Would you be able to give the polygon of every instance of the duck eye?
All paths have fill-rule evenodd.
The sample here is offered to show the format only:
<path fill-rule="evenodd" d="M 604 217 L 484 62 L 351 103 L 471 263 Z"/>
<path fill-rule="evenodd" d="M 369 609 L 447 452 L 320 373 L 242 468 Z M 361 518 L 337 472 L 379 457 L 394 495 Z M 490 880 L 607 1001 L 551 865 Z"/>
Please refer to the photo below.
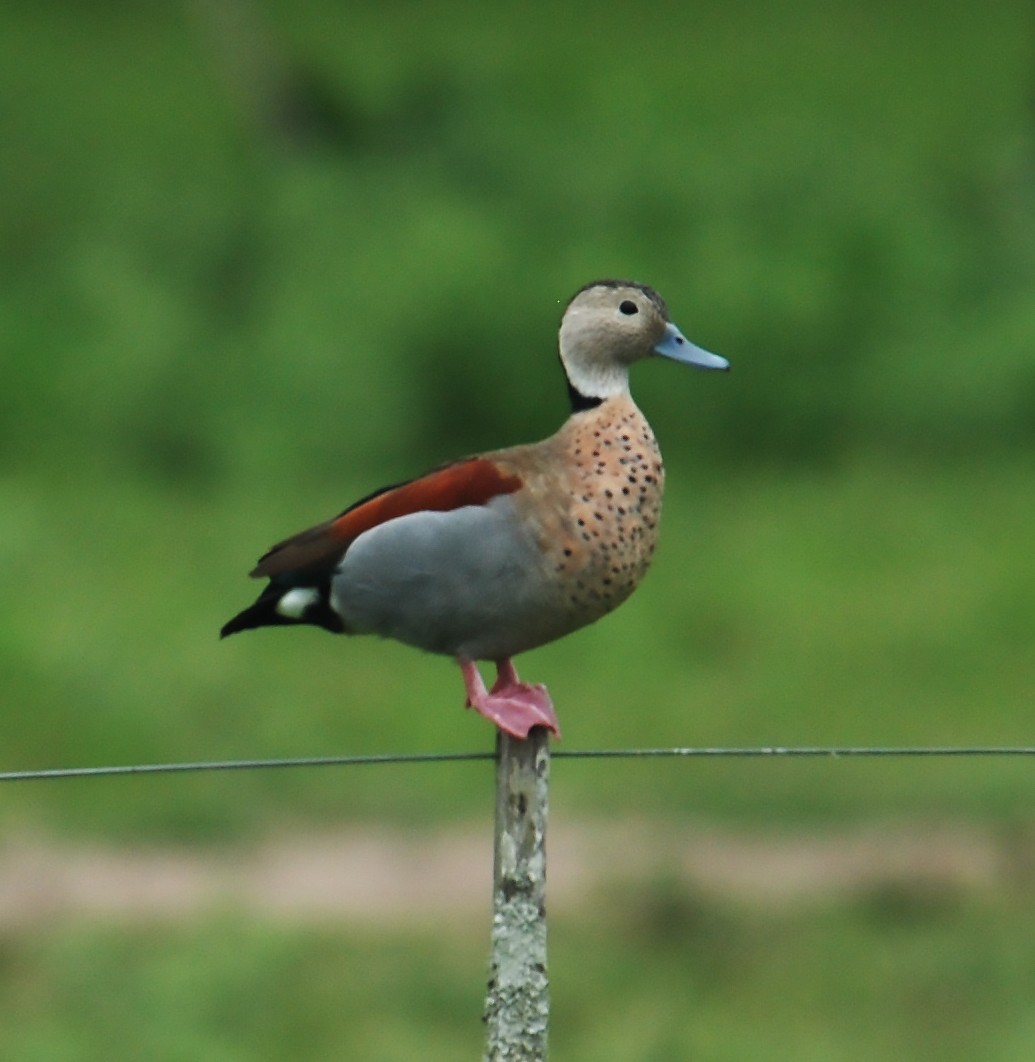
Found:
<path fill-rule="evenodd" d="M 619 309 L 621 313 L 631 316 L 639 312 L 636 304 L 630 300 L 625 300 L 620 304 Z"/>

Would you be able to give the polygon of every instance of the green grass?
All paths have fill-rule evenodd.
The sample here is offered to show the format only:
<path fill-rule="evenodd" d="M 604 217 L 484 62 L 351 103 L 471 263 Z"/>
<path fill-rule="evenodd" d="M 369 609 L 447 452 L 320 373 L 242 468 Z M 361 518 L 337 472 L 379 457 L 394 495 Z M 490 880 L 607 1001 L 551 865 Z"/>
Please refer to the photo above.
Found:
<path fill-rule="evenodd" d="M 853 1062 L 889 1058 L 1017 1062 L 1030 1056 L 1035 934 L 1029 894 L 1005 900 L 975 900 L 933 891 L 879 892 L 828 908 L 766 911 L 738 908 L 682 894 L 660 881 L 652 888 L 614 897 L 578 918 L 554 919 L 551 928 L 552 1057 L 574 1061 L 668 1059 Z M 375 1062 L 409 1058 L 452 1060 L 479 1056 L 486 956 L 483 928 L 461 918 L 432 932 L 289 927 L 213 916 L 184 926 L 57 926 L 0 938 L 0 1006 L 5 1054 L 27 1060 L 154 1058 L 155 1062 L 362 1058 Z"/>
<path fill-rule="evenodd" d="M 567 748 L 696 744 L 1030 744 L 1030 646 L 1035 629 L 1029 530 L 1035 517 L 1025 466 L 926 471 L 865 463 L 833 473 L 701 479 L 681 460 L 673 470 L 658 567 L 627 606 L 595 627 L 527 657 L 524 672 L 550 684 L 561 713 Z M 32 566 L 40 536 L 63 520 L 61 508 L 34 497 L 8 509 L 7 601 L 21 622 L 8 631 L 7 767 L 491 748 L 492 735 L 482 720 L 461 710 L 462 685 L 453 664 L 386 643 L 340 640 L 316 631 L 266 631 L 220 643 L 217 625 L 253 592 L 242 571 L 265 543 L 290 525 L 273 514 L 250 548 L 240 533 L 265 524 L 250 500 L 178 501 L 175 520 L 154 524 L 159 499 L 137 492 L 128 501 L 118 487 L 94 495 L 94 522 L 77 521 L 76 578 L 59 568 Z M 80 832 L 226 836 L 294 821 L 381 818 L 405 822 L 480 814 L 490 789 L 486 764 L 191 777 L 78 782 L 12 789 L 2 815 Z M 648 811 L 679 816 L 692 811 L 750 820 L 926 813 L 1025 815 L 1030 781 L 1024 764 L 991 762 L 673 763 L 558 764 L 555 781 L 564 808 L 574 813 Z M 37 607 L 59 599 L 60 611 Z"/>

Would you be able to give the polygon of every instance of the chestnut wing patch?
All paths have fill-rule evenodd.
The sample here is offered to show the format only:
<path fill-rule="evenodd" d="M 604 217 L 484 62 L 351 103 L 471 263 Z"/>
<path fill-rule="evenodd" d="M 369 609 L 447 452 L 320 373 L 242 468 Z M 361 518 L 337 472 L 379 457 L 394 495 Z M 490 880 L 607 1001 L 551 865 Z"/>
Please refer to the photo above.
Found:
<path fill-rule="evenodd" d="M 276 578 L 333 566 L 358 536 L 379 525 L 402 516 L 424 511 L 448 511 L 468 506 L 483 505 L 498 496 L 514 492 L 522 486 L 521 478 L 486 458 L 471 458 L 448 465 L 407 482 L 385 488 L 359 501 L 334 518 L 282 541 L 269 550 L 250 574 L 254 577 Z"/>

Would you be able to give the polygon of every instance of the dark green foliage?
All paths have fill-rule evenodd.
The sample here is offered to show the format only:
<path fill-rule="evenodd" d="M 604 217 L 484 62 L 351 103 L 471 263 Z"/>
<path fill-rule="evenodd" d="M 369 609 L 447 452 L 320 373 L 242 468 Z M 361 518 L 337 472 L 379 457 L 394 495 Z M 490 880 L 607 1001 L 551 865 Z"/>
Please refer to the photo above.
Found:
<path fill-rule="evenodd" d="M 243 26 L 185 19 L 183 9 L 113 5 L 87 16 L 50 5 L 10 5 L 4 16 L 2 89 L 10 125 L 3 159 L 0 270 L 8 279 L 6 340 L 18 371 L 3 400 L 4 458 L 69 448 L 153 479 L 200 484 L 303 460 L 405 466 L 489 441 L 547 432 L 564 407 L 552 401 L 555 304 L 593 275 L 629 272 L 658 285 L 690 335 L 732 357 L 739 379 L 723 392 L 642 379 L 656 420 L 675 422 L 692 403 L 686 443 L 713 442 L 724 464 L 826 465 L 853 450 L 995 453 L 1033 443 L 1035 238 L 1029 74 L 1020 6 L 978 11 L 963 3 L 828 12 L 824 7 L 663 9 L 651 19 L 592 19 L 593 33 L 579 32 L 579 10 L 530 9 L 509 21 L 476 6 L 453 5 L 451 17 L 374 6 L 346 15 L 333 5 L 241 4 Z"/>

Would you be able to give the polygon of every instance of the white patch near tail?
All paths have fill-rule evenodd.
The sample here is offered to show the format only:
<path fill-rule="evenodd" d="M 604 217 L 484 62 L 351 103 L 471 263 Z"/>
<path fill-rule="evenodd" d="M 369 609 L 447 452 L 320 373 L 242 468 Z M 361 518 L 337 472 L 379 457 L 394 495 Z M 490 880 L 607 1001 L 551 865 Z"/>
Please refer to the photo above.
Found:
<path fill-rule="evenodd" d="M 280 598 L 276 606 L 276 613 L 288 619 L 297 620 L 301 619 L 308 608 L 319 601 L 319 594 L 316 589 L 309 587 L 297 587 L 290 590 Z"/>

